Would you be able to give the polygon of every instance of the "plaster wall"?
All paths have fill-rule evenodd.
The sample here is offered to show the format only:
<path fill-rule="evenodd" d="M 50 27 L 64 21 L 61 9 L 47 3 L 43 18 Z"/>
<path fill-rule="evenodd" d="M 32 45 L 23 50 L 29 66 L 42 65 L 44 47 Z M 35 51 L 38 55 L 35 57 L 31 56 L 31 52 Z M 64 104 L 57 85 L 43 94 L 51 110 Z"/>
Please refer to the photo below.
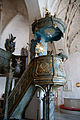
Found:
<path fill-rule="evenodd" d="M 67 89 L 69 90 L 64 90 L 64 88 L 62 87 L 60 87 L 56 90 L 55 95 L 55 105 L 59 106 L 59 105 L 64 103 L 64 98 L 67 98 L 80 99 L 80 87 L 76 87 L 76 83 L 79 82 L 80 84 L 80 53 L 78 52 L 76 52 L 72 54 L 67 58 L 69 59 L 65 62 L 64 66 L 66 74 L 66 80 L 72 81 L 71 82 L 71 84 L 69 88 Z"/>
<path fill-rule="evenodd" d="M 28 15 L 26 6 L 24 0 L 15 0 L 17 1 L 11 0 L 3 0 L 2 12 L 1 19 L 2 24 L 2 28 L 1 32 L 3 32 L 3 31 L 7 25 L 11 20 L 12 19 L 19 13 L 24 14 L 22 15 L 27 16 L 28 19 Z"/>
<path fill-rule="evenodd" d="M 12 35 L 16 37 L 15 42 L 16 40 L 15 50 L 14 54 L 19 55 L 20 55 L 21 51 L 22 46 L 23 47 L 26 47 L 27 45 L 28 40 L 29 42 L 29 27 L 28 22 L 26 18 L 26 17 L 23 16 L 19 14 L 15 16 L 6 27 L 3 32 L 1 36 L 0 47 L 1 48 L 5 49 L 4 45 L 5 43 L 5 41 L 8 37 L 9 39 L 9 34 L 13 33 L 11 34 L 14 34 Z"/>
<path fill-rule="evenodd" d="M 63 97 L 65 98 L 69 98 L 67 97 L 72 98 L 80 99 L 80 87 L 76 87 L 76 83 L 79 82 L 80 84 L 80 53 L 78 52 L 75 53 L 70 55 L 68 60 L 66 61 L 65 65 L 65 69 L 67 77 L 67 80 L 71 80 L 72 82 L 72 91 L 68 91 L 63 93 Z"/>

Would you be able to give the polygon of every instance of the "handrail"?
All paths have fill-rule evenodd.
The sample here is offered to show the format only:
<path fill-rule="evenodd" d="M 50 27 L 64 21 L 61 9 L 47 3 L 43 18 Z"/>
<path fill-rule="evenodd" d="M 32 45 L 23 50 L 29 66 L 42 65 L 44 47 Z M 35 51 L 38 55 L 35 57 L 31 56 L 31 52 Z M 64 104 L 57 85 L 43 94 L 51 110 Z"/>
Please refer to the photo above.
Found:
<path fill-rule="evenodd" d="M 14 110 L 20 101 L 21 99 L 24 95 L 29 86 L 32 82 L 33 78 L 31 75 L 31 77 L 28 75 L 30 71 L 31 67 L 30 68 L 31 64 L 34 64 L 31 62 L 28 67 L 24 72 L 22 76 L 21 77 L 13 90 L 9 96 L 9 101 L 8 105 L 9 117 Z"/>

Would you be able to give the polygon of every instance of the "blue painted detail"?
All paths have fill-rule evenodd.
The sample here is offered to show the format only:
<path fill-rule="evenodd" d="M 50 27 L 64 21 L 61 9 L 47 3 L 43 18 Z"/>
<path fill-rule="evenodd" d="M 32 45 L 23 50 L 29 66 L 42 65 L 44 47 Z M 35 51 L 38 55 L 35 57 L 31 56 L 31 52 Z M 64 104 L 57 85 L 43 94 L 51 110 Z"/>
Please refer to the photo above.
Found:
<path fill-rule="evenodd" d="M 62 52 L 57 55 L 60 56 L 62 60 L 64 57 L 67 61 L 68 57 L 65 53 Z"/>
<path fill-rule="evenodd" d="M 34 85 L 32 84 L 31 84 L 24 95 L 20 102 L 13 113 L 12 114 L 10 118 L 11 119 L 17 119 L 22 120 L 22 114 L 24 109 L 28 104 L 32 98 L 36 89 Z"/>
<path fill-rule="evenodd" d="M 35 59 L 34 60 L 34 67 L 35 65 L 34 70 L 34 80 L 35 84 L 41 85 L 44 86 L 42 85 L 46 85 L 50 84 L 49 85 L 51 84 L 55 86 L 57 86 L 64 85 L 66 82 L 66 75 L 64 69 L 64 62 L 66 62 L 62 59 L 65 58 L 64 55 L 61 54 L 61 56 L 57 54 L 58 55 L 52 56 L 48 55 L 50 56 L 42 56 Z"/>
<path fill-rule="evenodd" d="M 54 96 L 50 94 L 53 94 L 51 93 L 50 92 L 49 99 L 49 120 L 55 120 L 55 113 L 54 115 L 55 111 L 54 98 Z"/>
<path fill-rule="evenodd" d="M 43 119 L 46 120 L 55 120 L 55 114 L 54 116 L 55 111 L 54 98 L 53 91 L 49 90 L 48 90 L 45 97 L 43 99 Z"/>
<path fill-rule="evenodd" d="M 64 31 L 65 33 L 66 27 L 64 23 L 61 19 L 57 18 L 54 17 L 48 14 L 47 13 L 45 18 L 41 18 L 41 19 L 35 21 L 32 25 L 32 30 L 34 34 L 34 35 L 36 38 L 35 42 L 37 43 L 35 44 L 32 42 L 30 42 L 34 45 L 31 45 L 31 51 L 34 53 L 31 53 L 31 55 L 32 57 L 30 58 L 34 58 L 35 54 L 35 48 L 37 44 L 38 43 L 39 43 L 37 38 L 40 38 L 41 42 L 40 40 L 40 44 L 42 44 L 44 48 L 45 51 L 43 53 L 39 52 L 39 50 L 40 52 L 39 47 L 36 49 L 38 52 L 38 56 L 47 55 L 47 44 L 45 43 L 50 42 L 51 42 L 60 40 L 63 35 Z M 43 43 L 42 41 L 43 39 Z"/>
<path fill-rule="evenodd" d="M 54 71 L 55 75 L 56 76 L 60 76 L 65 78 L 66 77 L 63 67 L 63 63 L 61 58 L 57 56 L 58 57 L 53 58 L 55 59 L 54 65 L 55 73 Z"/>
<path fill-rule="evenodd" d="M 64 33 L 66 29 L 66 25 L 65 24 L 60 18 L 56 18 L 50 15 L 48 15 L 46 14 L 45 18 L 41 18 L 41 19 L 35 21 L 32 25 L 32 30 L 35 35 L 36 33 L 38 37 L 39 36 L 44 37 L 45 42 L 49 42 L 56 41 L 60 40 L 63 35 L 63 33 Z"/>
<path fill-rule="evenodd" d="M 55 72 L 54 70 L 54 76 L 58 77 L 62 77 L 62 80 L 63 78 L 66 79 L 66 75 L 64 69 L 64 59 L 68 59 L 68 57 L 63 53 L 59 53 L 59 54 L 54 56 L 54 68 Z"/>
<path fill-rule="evenodd" d="M 58 27 L 54 28 L 53 26 L 46 26 L 48 27 L 44 26 L 46 27 L 40 28 L 33 34 L 37 34 L 35 35 L 38 36 L 40 35 L 43 39 L 44 37 L 45 42 L 49 42 L 56 41 L 60 40 L 63 35 L 63 34 Z"/>
<path fill-rule="evenodd" d="M 36 56 L 39 55 L 37 56 L 47 55 L 47 44 L 45 43 L 50 42 L 51 42 L 60 40 L 63 35 L 64 31 L 65 33 L 66 27 L 64 23 L 61 19 L 57 18 L 54 17 L 48 14 L 47 13 L 45 18 L 41 18 L 41 19 L 35 21 L 32 25 L 32 30 L 34 34 L 34 35 L 36 38 L 35 42 L 32 42 L 31 40 L 31 53 L 32 51 L 31 55 L 31 59 L 33 59 L 35 57 L 35 48 L 37 44 L 38 43 L 40 42 L 40 44 L 42 44 L 44 48 L 45 51 L 43 53 L 39 52 L 39 50 L 40 52 L 39 47 L 36 49 L 38 52 L 38 54 Z M 40 41 L 38 42 L 38 39 L 39 37 L 41 41 Z"/>
<path fill-rule="evenodd" d="M 47 55 L 47 44 L 44 39 L 44 38 L 41 37 L 41 43 L 43 44 L 45 52 L 44 50 L 43 54 L 40 53 L 39 56 L 46 55 Z"/>
<path fill-rule="evenodd" d="M 65 24 L 60 18 L 52 17 L 53 23 L 57 25 L 57 26 L 62 32 L 63 34 L 66 30 L 67 26 Z"/>

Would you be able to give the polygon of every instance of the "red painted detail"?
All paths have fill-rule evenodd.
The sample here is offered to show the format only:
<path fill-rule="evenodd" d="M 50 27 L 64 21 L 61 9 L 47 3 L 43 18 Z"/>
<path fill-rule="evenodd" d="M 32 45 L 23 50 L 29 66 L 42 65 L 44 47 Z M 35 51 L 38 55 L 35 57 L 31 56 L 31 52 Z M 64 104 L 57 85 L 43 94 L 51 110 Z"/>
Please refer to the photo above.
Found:
<path fill-rule="evenodd" d="M 65 107 L 63 103 L 61 106 L 60 104 L 60 109 L 72 110 L 73 111 L 80 111 L 80 109 L 78 108 L 73 108 Z"/>

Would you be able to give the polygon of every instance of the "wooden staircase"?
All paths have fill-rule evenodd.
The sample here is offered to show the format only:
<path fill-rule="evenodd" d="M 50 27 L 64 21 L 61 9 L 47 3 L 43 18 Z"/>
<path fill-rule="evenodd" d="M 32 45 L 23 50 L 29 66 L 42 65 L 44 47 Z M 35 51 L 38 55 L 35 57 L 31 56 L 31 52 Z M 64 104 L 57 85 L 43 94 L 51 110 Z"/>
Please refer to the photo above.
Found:
<path fill-rule="evenodd" d="M 45 87 L 47 85 L 53 85 L 54 87 L 64 85 L 66 81 L 65 78 L 65 74 L 62 68 L 62 62 L 59 61 L 61 61 L 61 57 L 59 56 L 55 56 L 47 55 L 45 56 L 41 56 L 33 59 L 30 63 L 27 68 L 24 72 L 21 77 L 17 83 L 15 87 L 9 96 L 8 112 L 9 118 L 14 119 L 12 118 L 20 119 L 22 118 L 22 114 L 25 108 L 29 103 L 33 96 L 36 90 L 35 84 L 39 85 L 43 87 Z M 56 70 L 58 73 L 60 74 L 56 74 Z M 58 66 L 60 67 L 57 67 Z"/>
<path fill-rule="evenodd" d="M 32 98 L 36 90 L 36 88 L 34 84 L 33 83 L 33 75 L 31 74 L 32 72 L 31 73 L 32 70 L 33 62 L 31 62 L 28 67 L 24 72 L 22 76 L 21 77 L 13 90 L 9 96 L 8 108 L 8 112 L 9 118 L 16 118 L 16 119 L 20 118 L 22 113 L 24 109 L 28 104 Z"/>

